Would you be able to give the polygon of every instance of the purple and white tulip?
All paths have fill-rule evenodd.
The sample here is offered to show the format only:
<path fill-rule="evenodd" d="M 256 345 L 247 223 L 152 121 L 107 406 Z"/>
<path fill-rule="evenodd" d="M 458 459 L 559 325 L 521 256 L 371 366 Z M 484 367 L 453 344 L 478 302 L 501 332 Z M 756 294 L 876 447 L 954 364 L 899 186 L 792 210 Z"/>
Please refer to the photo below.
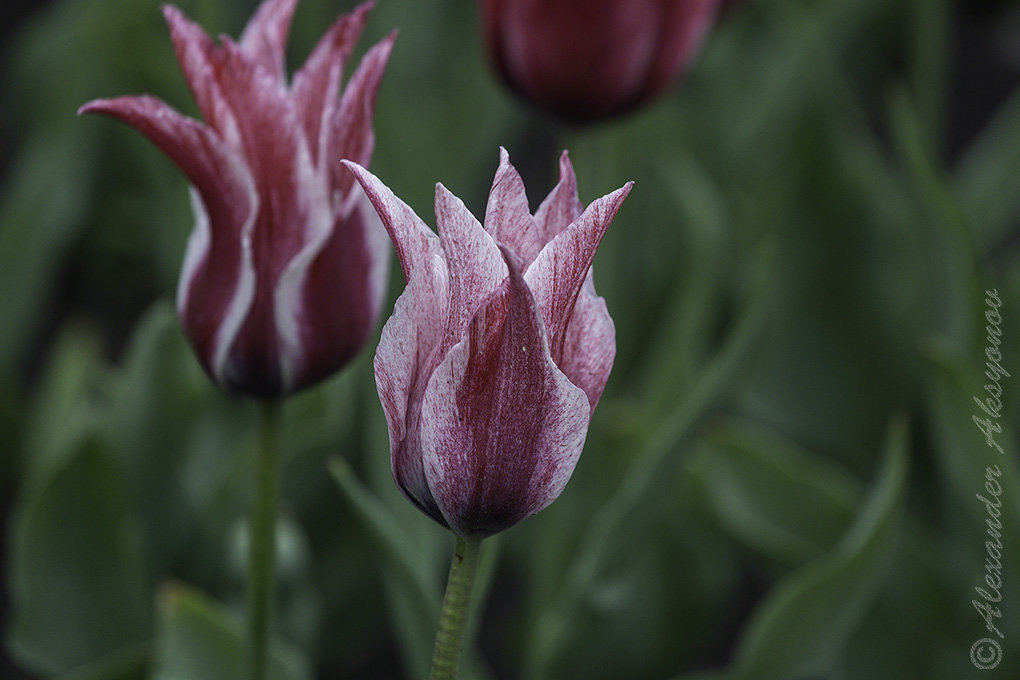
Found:
<path fill-rule="evenodd" d="M 287 84 L 283 54 L 297 0 L 265 0 L 247 25 L 238 43 L 224 36 L 217 43 L 173 5 L 163 9 L 180 66 L 206 123 L 185 116 L 151 95 L 90 101 L 78 113 L 103 113 L 123 121 L 145 135 L 181 169 L 191 183 L 196 223 L 188 243 L 176 301 L 182 327 L 204 369 L 217 384 L 229 391 L 263 397 L 283 396 L 331 375 L 357 353 L 375 324 L 387 277 L 389 254 L 385 234 L 362 190 L 339 162 L 342 158 L 369 164 L 374 140 L 371 122 L 377 90 L 394 42 L 393 34 L 370 49 L 341 92 L 341 76 L 371 8 L 371 2 L 338 19 Z"/>
<path fill-rule="evenodd" d="M 345 162 L 361 182 L 393 241 L 407 284 L 384 328 L 375 359 L 376 383 L 389 428 L 392 471 L 399 488 L 421 510 L 462 537 L 480 538 L 497 533 L 538 512 L 557 498 L 569 479 L 583 447 L 591 415 L 602 394 L 615 356 L 615 329 L 603 299 L 596 294 L 590 267 L 602 236 L 630 190 L 631 182 L 583 209 L 577 195 L 575 175 L 565 151 L 560 160 L 560 181 L 532 216 L 521 178 L 503 149 L 482 225 L 442 184 L 437 184 L 435 202 L 438 236 L 376 177 L 355 163 Z"/>

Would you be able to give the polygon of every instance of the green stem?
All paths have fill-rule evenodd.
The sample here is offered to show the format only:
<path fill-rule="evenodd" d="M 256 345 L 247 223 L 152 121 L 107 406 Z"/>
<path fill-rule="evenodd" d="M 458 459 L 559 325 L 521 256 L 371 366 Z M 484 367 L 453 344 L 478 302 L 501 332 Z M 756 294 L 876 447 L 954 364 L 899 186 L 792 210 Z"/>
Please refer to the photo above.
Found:
<path fill-rule="evenodd" d="M 260 412 L 259 443 L 255 471 L 250 522 L 248 574 L 248 680 L 265 680 L 267 673 L 268 644 L 274 586 L 275 538 L 277 503 L 279 488 L 279 439 L 280 402 L 273 400 L 262 402 Z"/>
<path fill-rule="evenodd" d="M 456 680 L 457 676 L 462 643 L 469 607 L 481 540 L 464 539 L 458 535 L 447 584 L 435 644 L 430 680 Z"/>

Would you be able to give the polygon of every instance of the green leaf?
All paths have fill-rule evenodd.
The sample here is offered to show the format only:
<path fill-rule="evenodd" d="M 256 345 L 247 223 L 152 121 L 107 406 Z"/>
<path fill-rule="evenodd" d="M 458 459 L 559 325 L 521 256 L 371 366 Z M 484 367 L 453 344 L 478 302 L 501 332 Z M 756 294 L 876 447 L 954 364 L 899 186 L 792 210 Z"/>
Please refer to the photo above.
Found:
<path fill-rule="evenodd" d="M 400 595 L 395 598 L 395 616 L 401 628 L 409 665 L 414 669 L 427 669 L 431 655 L 435 629 L 439 616 L 441 602 L 430 564 L 420 559 L 413 547 L 415 543 L 384 504 L 362 485 L 344 459 L 338 457 L 330 460 L 329 469 L 337 484 L 344 499 L 376 545 L 386 565 L 392 570 L 393 582 L 388 586 Z"/>
<path fill-rule="evenodd" d="M 74 671 L 58 676 L 56 680 L 148 680 L 152 648 L 151 639 L 144 642 L 127 646 L 111 654 Z"/>
<path fill-rule="evenodd" d="M 240 624 L 199 592 L 178 584 L 169 584 L 162 589 L 159 599 L 159 612 L 153 680 L 242 680 L 245 676 L 244 646 Z M 312 677 L 304 660 L 290 647 L 275 643 L 270 651 L 269 680 L 304 680 Z"/>
<path fill-rule="evenodd" d="M 1003 515 L 1020 519 L 1020 467 L 1017 462 L 1015 430 L 1005 417 L 1001 422 L 988 417 L 986 421 L 1002 427 L 1002 432 L 992 438 L 1005 452 L 1000 453 L 990 445 L 974 419 L 986 416 L 974 400 L 989 398 L 982 384 L 986 382 L 985 365 L 971 365 L 944 348 L 936 345 L 928 349 L 931 368 L 926 396 L 937 467 L 947 495 L 943 505 L 960 521 L 966 524 L 958 529 L 965 532 L 967 551 L 958 552 L 945 561 L 946 566 L 969 576 L 984 562 L 983 547 L 988 511 L 978 495 L 994 500 L 985 489 L 986 470 L 993 468 L 1000 471 L 1001 476 L 997 481 L 1002 488 L 1001 501 L 1004 505 Z M 1007 546 L 1020 545 L 1020 521 L 1002 521 L 1003 542 Z M 1020 560 L 1003 560 L 1006 582 L 1020 582 Z M 1020 620 L 1013 620 L 1008 624 L 1015 628 Z"/>
<path fill-rule="evenodd" d="M 669 189 L 675 197 L 687 241 L 684 248 L 686 265 L 677 278 L 677 285 L 660 317 L 660 326 L 644 348 L 639 380 L 645 403 L 653 406 L 668 404 L 680 385 L 688 385 L 708 350 L 714 325 L 718 322 L 719 308 L 718 300 L 728 233 L 729 216 L 723 196 L 715 181 L 703 166 L 689 155 L 671 160 L 671 165 L 664 169 Z"/>
<path fill-rule="evenodd" d="M 754 614 L 736 654 L 734 678 L 750 680 L 792 680 L 816 675 L 828 678 L 828 670 L 873 597 L 896 546 L 896 530 L 907 472 L 907 429 L 904 420 L 894 419 L 889 428 L 882 469 L 869 497 L 852 526 L 837 546 L 830 553 L 799 570 L 778 585 Z"/>
<path fill-rule="evenodd" d="M 944 332 L 951 342 L 965 348 L 973 347 L 975 322 L 973 312 L 980 304 L 982 293 L 978 253 L 969 221 L 958 199 L 947 183 L 913 103 L 905 92 L 899 91 L 892 95 L 889 106 L 893 135 L 905 173 L 915 196 L 922 219 L 934 226 L 940 242 L 938 254 L 944 270 L 937 275 L 946 279 Z"/>
<path fill-rule="evenodd" d="M 966 151 L 958 165 L 955 184 L 970 220 L 984 235 L 984 247 L 990 247 L 1007 237 L 1008 228 L 1014 224 L 1020 201 L 1015 179 L 1020 173 L 1020 92 L 1015 92 Z"/>
<path fill-rule="evenodd" d="M 42 673 L 67 673 L 144 641 L 150 633 L 151 605 L 136 528 L 130 521 L 118 469 L 91 431 L 79 431 L 79 439 L 71 445 L 74 449 L 16 506 L 12 547 L 11 588 L 14 604 L 10 636 L 11 651 L 27 667 Z"/>
<path fill-rule="evenodd" d="M 75 232 L 80 229 L 84 191 L 82 179 L 90 175 L 82 164 L 81 155 L 90 153 L 70 129 L 60 129 L 47 134 L 37 134 L 25 144 L 9 172 L 11 180 L 0 195 L 0 315 L 5 320 L 0 326 L 0 372 L 8 373 L 17 366 L 38 327 L 56 270 L 74 241 Z M 77 153 L 67 153 L 74 147 Z"/>
<path fill-rule="evenodd" d="M 687 439 L 704 416 L 721 398 L 750 353 L 764 325 L 771 295 L 770 265 L 773 260 L 770 248 L 763 251 L 757 264 L 750 299 L 723 346 L 696 378 L 688 393 L 665 418 L 634 459 L 614 494 L 604 502 L 588 524 L 566 573 L 565 582 L 539 616 L 530 632 L 525 660 L 525 676 L 531 678 L 547 678 L 558 645 L 567 630 L 569 620 L 576 612 L 611 552 L 615 535 L 631 512 L 643 500 L 646 490 L 660 472 L 664 463 L 683 441 Z"/>
<path fill-rule="evenodd" d="M 694 470 L 705 486 L 704 494 L 722 524 L 744 543 L 785 564 L 798 565 L 819 557 L 833 547 L 851 523 L 860 495 L 859 487 L 852 478 L 827 460 L 803 450 L 777 434 L 747 423 L 729 421 L 712 428 L 694 466 Z"/>
<path fill-rule="evenodd" d="M 158 536 L 159 540 L 148 541 L 149 562 L 155 570 L 167 570 L 179 565 L 181 554 L 192 541 L 198 525 L 193 500 L 186 497 L 187 488 L 178 482 L 194 447 L 194 431 L 203 411 L 207 417 L 212 411 L 209 397 L 214 394 L 184 341 L 170 305 L 161 301 L 154 305 L 138 324 L 132 335 L 123 367 L 111 376 L 109 414 L 104 420 L 104 433 L 126 471 L 132 505 L 143 524 L 147 536 Z M 211 456 L 222 457 L 222 451 L 206 451 Z"/>
<path fill-rule="evenodd" d="M 93 402 L 102 374 L 99 343 L 93 335 L 72 324 L 61 332 L 50 354 L 41 379 L 33 395 L 23 443 L 25 462 L 25 488 L 30 489 L 50 478 L 55 468 L 65 463 L 67 457 L 73 455 L 84 430 L 89 428 L 95 416 Z"/>

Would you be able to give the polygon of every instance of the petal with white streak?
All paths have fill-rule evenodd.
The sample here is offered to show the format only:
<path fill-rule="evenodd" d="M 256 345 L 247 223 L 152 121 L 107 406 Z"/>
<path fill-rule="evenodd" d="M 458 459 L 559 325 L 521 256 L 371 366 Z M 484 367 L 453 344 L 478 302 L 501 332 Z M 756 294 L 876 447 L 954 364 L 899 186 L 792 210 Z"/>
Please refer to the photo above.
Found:
<path fill-rule="evenodd" d="M 559 165 L 560 175 L 558 183 L 540 205 L 534 216 L 540 239 L 543 246 L 564 230 L 582 214 L 583 206 L 578 198 L 576 177 L 569 159 L 567 151 L 563 151 L 560 158 Z"/>
<path fill-rule="evenodd" d="M 399 489 L 420 508 L 439 522 L 443 521 L 425 479 L 422 463 L 420 433 L 421 408 L 426 384 L 437 362 L 438 347 L 447 310 L 448 284 L 445 267 L 440 257 L 429 268 L 423 265 L 416 268 L 411 280 L 396 302 L 393 313 L 384 326 L 374 360 L 374 367 L 377 389 L 386 417 L 390 439 L 392 473 Z"/>
<path fill-rule="evenodd" d="M 538 232 L 528 202 L 523 181 L 517 171 L 509 162 L 509 156 L 505 148 L 500 147 L 500 163 L 487 202 L 484 224 L 486 230 L 496 242 L 509 246 L 520 256 L 526 266 L 532 262 L 541 248 Z"/>
<path fill-rule="evenodd" d="M 211 39 L 200 26 L 192 21 L 173 5 L 164 5 L 163 13 L 169 29 L 176 56 L 185 79 L 207 124 L 215 130 L 223 140 L 232 147 L 239 150 L 241 144 L 235 115 L 222 93 L 219 80 L 223 74 L 223 49 Z"/>
<path fill-rule="evenodd" d="M 312 383 L 330 374 L 349 361 L 361 348 L 374 327 L 384 292 L 389 269 L 390 251 L 389 241 L 378 216 L 359 187 L 346 209 L 336 216 L 329 239 L 304 271 L 295 271 L 296 282 L 291 290 L 293 297 L 279 306 L 280 313 L 291 315 L 299 350 L 293 357 L 293 389 Z"/>
<path fill-rule="evenodd" d="M 374 363 L 377 388 L 386 416 L 390 437 L 392 471 L 398 486 L 419 508 L 439 521 L 443 521 L 425 481 L 421 460 L 419 426 L 422 398 L 427 381 L 438 360 L 437 355 L 449 312 L 449 287 L 448 272 L 441 243 L 438 238 L 405 203 L 371 173 L 355 163 L 343 160 L 344 165 L 357 177 L 386 228 L 402 266 L 407 286 L 397 301 L 392 315 L 383 328 Z"/>
<path fill-rule="evenodd" d="M 352 161 L 344 160 L 341 164 L 352 172 L 362 186 L 383 222 L 398 255 L 406 282 L 410 283 L 414 269 L 424 263 L 431 263 L 436 259 L 443 261 L 442 247 L 435 233 L 430 230 L 411 208 L 393 194 L 394 193 L 369 171 Z"/>
<path fill-rule="evenodd" d="M 326 125 L 324 132 L 328 137 L 325 141 L 326 157 L 330 159 L 331 185 L 333 191 L 342 197 L 347 195 L 353 179 L 335 161 L 341 159 L 351 160 L 361 165 L 368 165 L 372 154 L 374 139 L 371 123 L 378 89 L 395 41 L 396 33 L 392 33 L 368 51 L 344 89 L 339 105 Z"/>
<path fill-rule="evenodd" d="M 546 245 L 525 274 L 528 285 L 534 293 L 547 329 L 553 358 L 559 364 L 564 355 L 565 329 L 574 309 L 575 301 L 592 264 L 596 250 L 607 228 L 632 187 L 632 182 L 623 187 L 593 202 L 577 220 Z"/>
<path fill-rule="evenodd" d="M 460 200 L 441 185 L 436 184 L 435 209 L 438 230 L 449 272 L 450 290 L 449 312 L 443 344 L 440 350 L 440 358 L 452 345 L 461 340 L 469 322 L 479 307 L 496 289 L 507 276 L 507 267 L 496 243 Z"/>
<path fill-rule="evenodd" d="M 590 269 L 577 298 L 564 334 L 561 356 L 557 364 L 571 381 L 586 392 L 593 412 L 605 388 L 616 355 L 615 327 L 604 300 L 596 294 L 592 278 L 592 273 Z"/>
<path fill-rule="evenodd" d="M 297 0 L 264 0 L 246 26 L 240 40 L 241 49 L 256 63 L 278 79 L 281 83 L 285 82 L 285 51 L 294 12 L 297 4 Z"/>
<path fill-rule="evenodd" d="M 265 394 L 284 393 L 290 390 L 295 354 L 299 352 L 298 332 L 287 309 L 300 285 L 300 278 L 294 273 L 304 270 L 328 237 L 331 229 L 331 216 L 325 184 L 315 171 L 296 110 L 282 85 L 263 69 L 255 66 L 239 47 L 224 38 L 224 64 L 231 77 L 221 79 L 222 93 L 234 111 L 245 111 L 237 119 L 243 149 L 254 178 L 261 203 L 252 241 L 255 266 L 258 276 L 252 310 L 238 334 L 230 351 L 231 371 L 238 376 L 261 376 L 260 392 Z M 256 392 L 253 385 L 247 391 Z"/>
<path fill-rule="evenodd" d="M 364 27 L 372 2 L 365 2 L 350 14 L 341 16 L 319 42 L 303 65 L 294 75 L 291 92 L 303 122 L 307 139 L 316 162 L 334 164 L 339 159 L 326 157 L 327 151 L 325 143 L 328 135 L 324 134 L 337 106 L 342 72 Z"/>
<path fill-rule="evenodd" d="M 191 239 L 181 279 L 178 299 L 183 328 L 204 368 L 218 383 L 225 386 L 226 352 L 251 305 L 253 280 L 251 256 L 251 237 L 259 203 L 252 178 L 240 157 L 224 144 L 208 127 L 175 111 L 165 103 L 153 97 L 143 96 L 93 101 L 81 108 L 79 113 L 104 113 L 130 125 L 147 137 L 181 169 L 194 186 L 200 198 L 196 203 L 196 229 Z"/>
<path fill-rule="evenodd" d="M 510 277 L 471 321 L 465 339 L 453 346 L 431 377 L 425 393 L 421 421 L 422 456 L 429 487 L 449 526 L 461 536 L 484 537 L 505 529 L 548 506 L 563 490 L 579 458 L 589 422 L 589 402 L 583 391 L 572 384 L 551 359 L 539 310 L 520 272 L 521 263 L 506 250 Z"/>

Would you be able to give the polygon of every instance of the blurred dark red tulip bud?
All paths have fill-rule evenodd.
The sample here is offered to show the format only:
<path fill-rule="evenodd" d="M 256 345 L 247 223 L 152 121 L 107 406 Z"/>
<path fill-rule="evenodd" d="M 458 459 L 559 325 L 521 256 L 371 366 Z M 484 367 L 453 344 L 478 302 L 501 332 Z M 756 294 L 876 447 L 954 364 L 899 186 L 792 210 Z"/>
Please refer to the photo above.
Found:
<path fill-rule="evenodd" d="M 488 49 L 495 66 L 507 83 L 532 103 L 568 120 L 580 122 L 609 117 L 636 107 L 662 91 L 689 66 L 715 18 L 722 0 L 481 0 L 481 14 Z"/>
<path fill-rule="evenodd" d="M 190 179 L 196 223 L 187 248 L 176 301 L 183 329 L 208 376 L 226 390 L 256 396 L 282 396 L 326 377 L 347 362 L 362 346 L 375 323 L 387 278 L 389 251 L 385 232 L 360 186 L 339 161 L 344 158 L 368 164 L 373 148 L 372 116 L 376 93 L 392 47 L 392 35 L 370 49 L 342 92 L 340 79 L 372 5 L 367 3 L 334 23 L 288 85 L 285 74 L 284 53 L 296 0 L 265 0 L 237 43 L 225 36 L 217 43 L 174 6 L 163 7 L 180 67 L 206 122 L 185 117 L 161 100 L 150 96 L 132 96 L 89 102 L 78 112 L 107 114 L 137 129 L 161 149 Z"/>

